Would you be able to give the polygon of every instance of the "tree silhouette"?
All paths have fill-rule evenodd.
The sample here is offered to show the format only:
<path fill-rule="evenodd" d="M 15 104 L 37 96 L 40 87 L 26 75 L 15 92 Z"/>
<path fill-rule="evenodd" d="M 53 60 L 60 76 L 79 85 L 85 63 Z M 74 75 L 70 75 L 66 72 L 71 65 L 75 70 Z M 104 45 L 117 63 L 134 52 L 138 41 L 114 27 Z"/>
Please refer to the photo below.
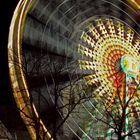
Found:
<path fill-rule="evenodd" d="M 135 100 L 135 96 L 138 96 L 139 92 L 139 85 L 137 85 L 134 81 L 132 82 L 131 80 L 131 85 L 129 88 L 130 93 L 129 91 L 127 94 L 124 88 L 125 88 L 126 84 L 123 83 L 125 82 L 123 79 L 122 84 L 118 85 L 117 84 L 115 96 L 111 100 L 107 100 L 102 97 L 102 101 L 101 102 L 104 112 L 104 116 L 96 117 L 97 120 L 103 122 L 101 123 L 105 124 L 108 129 L 107 136 L 108 139 L 112 138 L 118 138 L 119 140 L 123 140 L 128 137 L 134 137 L 134 135 L 139 134 L 140 134 L 140 129 L 138 126 L 138 125 L 140 121 L 138 116 L 139 112 L 138 106 L 135 106 L 137 105 L 133 102 L 140 102 L 137 100 Z M 128 125 L 127 126 L 126 121 L 127 117 L 129 121 Z M 126 109 L 128 109 L 128 112 L 126 112 Z M 127 95 L 127 101 L 125 100 L 126 98 Z M 128 130 L 126 130 L 127 128 L 125 127 L 128 127 Z"/>

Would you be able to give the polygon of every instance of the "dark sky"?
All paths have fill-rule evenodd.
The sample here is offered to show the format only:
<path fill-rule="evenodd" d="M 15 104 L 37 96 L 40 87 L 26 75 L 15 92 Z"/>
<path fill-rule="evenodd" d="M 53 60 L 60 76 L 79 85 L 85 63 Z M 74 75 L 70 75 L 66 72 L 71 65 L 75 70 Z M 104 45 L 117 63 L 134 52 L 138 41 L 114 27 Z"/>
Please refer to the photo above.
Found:
<path fill-rule="evenodd" d="M 3 104 L 10 104 L 11 102 L 11 97 L 10 86 L 8 78 L 8 71 L 7 50 L 8 36 L 10 23 L 13 15 L 14 10 L 18 2 L 18 0 L 12 0 L 6 1 L 8 0 L 4 0 L 0 2 L 0 105 Z"/>

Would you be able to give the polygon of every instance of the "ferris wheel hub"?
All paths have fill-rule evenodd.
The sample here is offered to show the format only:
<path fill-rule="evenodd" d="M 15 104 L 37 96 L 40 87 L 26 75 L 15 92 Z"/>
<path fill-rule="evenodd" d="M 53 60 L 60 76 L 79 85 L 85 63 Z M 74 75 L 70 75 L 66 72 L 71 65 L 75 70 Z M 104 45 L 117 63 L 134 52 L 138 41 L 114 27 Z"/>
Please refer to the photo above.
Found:
<path fill-rule="evenodd" d="M 121 68 L 125 73 L 126 74 L 130 77 L 136 78 L 139 73 L 139 65 L 137 60 L 133 57 L 127 55 L 123 55 L 125 56 L 122 56 L 121 61 Z"/>

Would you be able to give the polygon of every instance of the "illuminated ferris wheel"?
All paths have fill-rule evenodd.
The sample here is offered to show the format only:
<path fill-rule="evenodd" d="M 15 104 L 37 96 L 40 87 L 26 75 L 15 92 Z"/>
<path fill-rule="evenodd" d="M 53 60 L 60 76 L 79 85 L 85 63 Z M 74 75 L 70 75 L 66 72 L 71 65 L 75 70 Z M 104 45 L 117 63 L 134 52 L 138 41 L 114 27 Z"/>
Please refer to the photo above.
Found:
<path fill-rule="evenodd" d="M 106 105 L 105 109 L 113 108 L 114 104 L 116 105 L 115 99 L 119 97 L 118 101 L 117 106 L 121 106 L 120 104 L 122 103 L 127 104 L 129 99 L 130 106 L 125 108 L 125 112 L 128 116 L 126 114 L 125 124 L 128 130 L 128 120 L 134 120 L 135 116 L 139 116 L 139 94 L 138 90 L 139 84 L 139 38 L 134 38 L 135 33 L 131 28 L 119 21 L 116 21 L 112 19 L 98 19 L 95 21 L 95 25 L 89 24 L 85 30 L 82 34 L 81 39 L 82 40 L 79 46 L 78 50 L 81 55 L 81 59 L 79 60 L 80 68 L 84 70 L 91 70 L 91 74 L 84 76 L 85 81 L 90 85 L 93 85 L 97 87 L 98 83 L 98 88 L 93 92 L 98 100 L 104 100 Z M 111 112 L 116 115 L 118 110 L 113 111 Z M 120 108 L 121 112 L 123 112 L 121 107 Z M 133 95 L 133 99 L 131 99 Z M 136 110 L 134 114 L 134 110 Z M 110 139 L 111 137 L 107 138 Z"/>
<path fill-rule="evenodd" d="M 79 0 L 75 1 L 65 0 L 60 1 L 58 0 L 21 0 L 16 9 L 11 23 L 9 37 L 8 51 L 10 76 L 13 89 L 13 93 L 17 106 L 30 134 L 32 139 L 36 139 L 38 134 L 42 140 L 56 139 L 73 139 L 73 138 L 81 140 L 106 139 L 116 138 L 116 134 L 112 128 L 114 128 L 117 116 L 116 114 L 120 115 L 124 112 L 123 128 L 121 129 L 122 136 L 126 135 L 134 123 L 139 122 L 140 108 L 139 82 L 140 38 L 138 33 L 140 30 L 139 24 L 133 18 L 133 14 L 138 14 L 127 2 L 114 0 L 112 3 L 110 0 L 93 1 L 89 0 L 85 1 Z M 56 132 L 56 127 L 60 128 L 55 138 L 53 128 Z M 115 121 L 112 123 L 111 115 Z M 39 126 L 38 132 L 35 126 Z M 140 136 L 136 134 L 137 140 Z M 106 115 L 110 112 L 110 116 Z M 104 123 L 102 119 L 106 120 Z M 125 139 L 129 138 L 126 136 Z"/>

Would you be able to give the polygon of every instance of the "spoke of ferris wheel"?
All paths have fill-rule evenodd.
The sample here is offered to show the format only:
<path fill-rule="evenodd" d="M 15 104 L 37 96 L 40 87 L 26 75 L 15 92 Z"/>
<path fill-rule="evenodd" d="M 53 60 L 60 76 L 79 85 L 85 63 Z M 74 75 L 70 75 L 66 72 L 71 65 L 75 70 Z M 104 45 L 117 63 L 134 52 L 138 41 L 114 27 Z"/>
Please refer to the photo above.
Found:
<path fill-rule="evenodd" d="M 90 101 L 89 100 L 89 105 L 93 106 L 91 107 L 95 109 L 93 110 L 97 113 L 95 114 L 99 114 L 101 117 L 102 118 L 106 119 L 105 118 L 104 114 L 101 113 L 101 111 L 98 111 L 100 110 L 96 108 L 94 104 Z M 93 119 L 97 120 L 95 116 L 96 115 L 92 115 L 94 114 L 92 113 L 88 110 L 84 104 L 81 105 L 85 108 L 85 109 L 90 115 Z"/>
<path fill-rule="evenodd" d="M 118 26 L 117 31 L 118 29 L 118 36 L 121 36 L 119 37 L 124 38 L 124 24 L 119 21 L 118 22 L 117 28 Z"/>
<path fill-rule="evenodd" d="M 135 48 L 139 50 L 140 48 L 140 38 L 139 38 L 135 41 L 134 46 Z"/>
<path fill-rule="evenodd" d="M 106 27 L 101 19 L 98 19 L 97 21 L 96 19 L 97 27 L 99 27 L 99 29 L 101 33 L 101 34 L 104 38 L 108 38 L 109 36 L 108 32 L 106 28 Z"/>
<path fill-rule="evenodd" d="M 112 19 L 107 19 L 107 25 L 108 31 L 111 36 L 115 36 L 116 34 L 114 24 Z"/>

